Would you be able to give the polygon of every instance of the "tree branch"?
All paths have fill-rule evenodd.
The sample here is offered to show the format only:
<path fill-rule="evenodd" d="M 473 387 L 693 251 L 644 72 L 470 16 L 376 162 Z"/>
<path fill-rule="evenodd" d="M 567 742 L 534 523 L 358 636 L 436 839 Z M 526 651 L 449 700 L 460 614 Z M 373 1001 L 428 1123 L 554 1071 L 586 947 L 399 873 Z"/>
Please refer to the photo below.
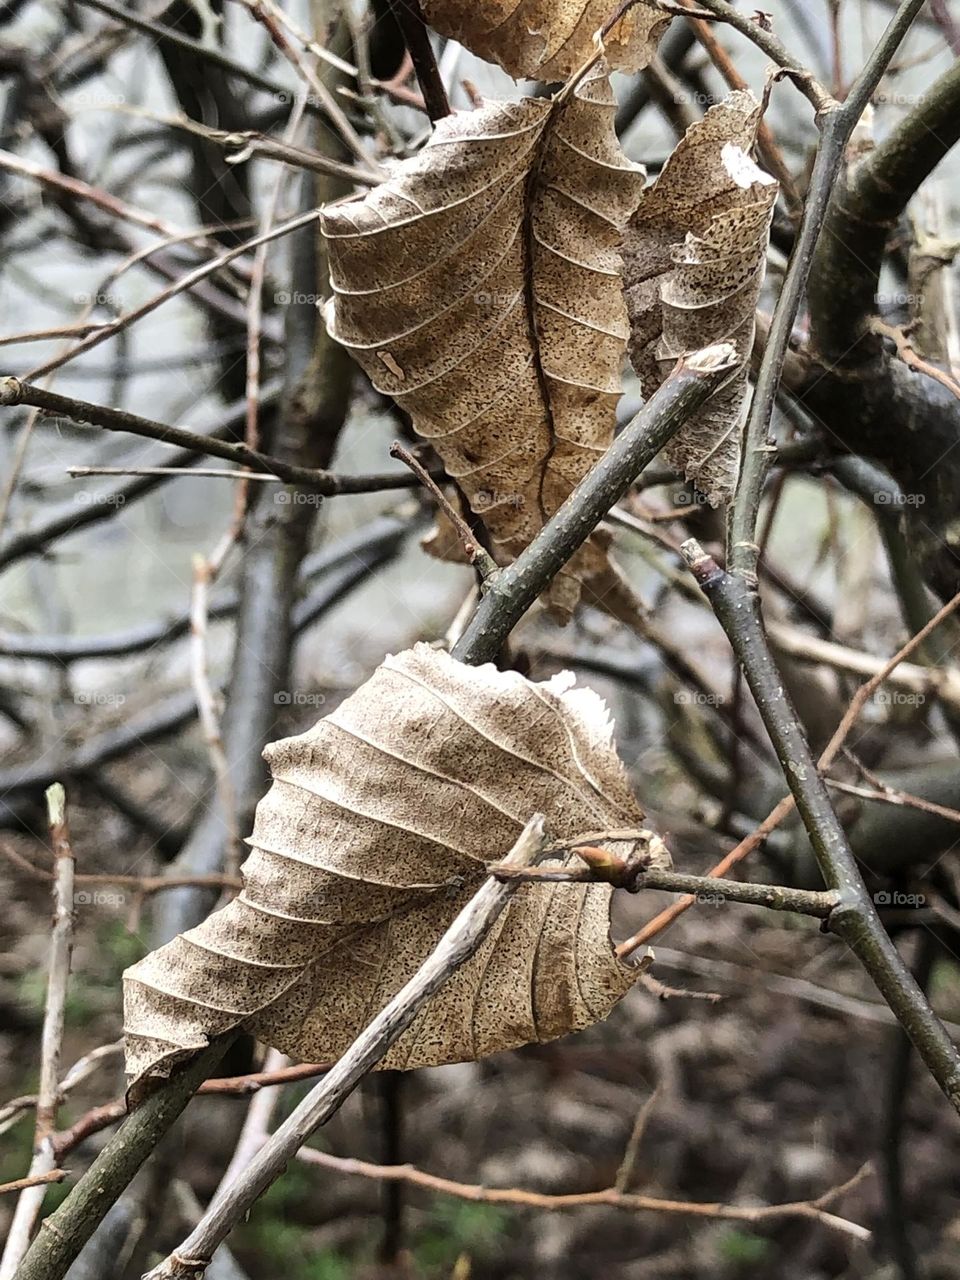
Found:
<path fill-rule="evenodd" d="M 637 477 L 691 414 L 721 385 L 736 361 L 731 344 L 719 344 L 682 359 L 652 397 L 516 560 L 493 579 L 452 655 L 466 663 L 476 665 L 494 658 L 514 625 Z"/>
<path fill-rule="evenodd" d="M 412 61 L 428 115 L 432 123 L 450 114 L 451 110 L 447 95 L 431 45 L 429 31 L 425 23 L 419 0 L 390 0 L 390 6 L 393 16 L 399 27 Z"/>
<path fill-rule="evenodd" d="M 845 833 L 833 809 L 825 782 L 790 704 L 764 634 L 757 597 L 743 577 L 722 570 L 694 539 L 683 544 L 684 556 L 694 576 L 710 602 L 738 658 L 780 762 L 808 834 L 825 884 L 843 899 L 827 917 L 827 927 L 843 939 L 860 960 L 888 1002 L 952 1106 L 960 1113 L 960 1054 L 886 932 L 865 887 Z M 838 732 L 855 711 L 853 703 Z"/>
<path fill-rule="evenodd" d="M 809 286 L 811 345 L 816 359 L 823 365 L 855 368 L 875 358 L 882 349 L 882 338 L 868 332 L 868 321 L 875 311 L 876 295 L 888 237 L 919 187 L 960 139 L 960 59 L 934 83 L 918 105 L 834 187 L 815 258 Z"/>
<path fill-rule="evenodd" d="M 333 1169 L 338 1172 L 380 1180 L 400 1181 L 428 1190 L 470 1201 L 558 1211 L 591 1206 L 606 1206 L 629 1211 L 647 1211 L 701 1218 L 753 1222 L 798 1216 L 816 1219 L 827 1226 L 860 1241 L 869 1240 L 870 1234 L 866 1228 L 826 1211 L 825 1207 L 851 1186 L 850 1182 L 831 1190 L 815 1200 L 776 1205 L 739 1206 L 716 1203 L 677 1201 L 626 1192 L 615 1187 L 579 1193 L 553 1194 L 517 1188 L 503 1188 L 461 1183 L 431 1174 L 409 1165 L 385 1166 L 354 1159 L 338 1157 L 312 1148 L 304 1148 L 297 1155 L 304 1163 Z"/>
<path fill-rule="evenodd" d="M 242 443 L 202 436 L 182 428 L 157 422 L 129 412 L 68 397 L 11 377 L 0 379 L 0 407 L 31 405 L 50 417 L 63 416 L 79 424 L 88 424 L 108 430 L 128 433 L 231 462 L 236 466 L 252 466 L 281 480 L 308 488 L 325 496 L 362 493 L 415 487 L 418 482 L 405 471 L 368 476 L 339 476 L 329 471 L 302 466 L 265 454 Z"/>
<path fill-rule="evenodd" d="M 769 438 L 773 411 L 796 317 L 809 279 L 820 234 L 849 139 L 884 72 L 925 0 L 903 0 L 845 101 L 822 106 L 817 117 L 821 134 L 800 226 L 769 330 L 744 438 L 740 474 L 730 514 L 728 562 L 731 569 L 755 587 L 759 551 L 756 541 L 756 526 L 769 454 Z"/>
<path fill-rule="evenodd" d="M 101 1152 L 61 1206 L 42 1222 L 40 1231 L 23 1260 L 16 1280 L 60 1280 L 111 1206 L 130 1182 L 162 1137 L 185 1108 L 199 1085 L 212 1071 L 234 1037 L 227 1036 L 212 1043 L 137 1108 Z"/>

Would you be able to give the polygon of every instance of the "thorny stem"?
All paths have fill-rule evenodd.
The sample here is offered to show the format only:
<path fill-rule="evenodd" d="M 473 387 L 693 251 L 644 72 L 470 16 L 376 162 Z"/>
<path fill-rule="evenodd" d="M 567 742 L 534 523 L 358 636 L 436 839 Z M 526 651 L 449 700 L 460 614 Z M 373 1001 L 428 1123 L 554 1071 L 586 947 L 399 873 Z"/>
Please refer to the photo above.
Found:
<path fill-rule="evenodd" d="M 888 1003 L 952 1106 L 960 1113 L 960 1054 L 888 935 L 867 892 L 842 825 L 834 811 L 827 788 L 789 700 L 764 634 L 757 596 L 742 576 L 724 570 L 692 539 L 683 544 L 684 558 L 708 599 L 739 660 L 805 826 L 825 884 L 842 898 L 827 918 L 826 927 L 840 937 L 857 956 Z"/>
<path fill-rule="evenodd" d="M 755 589 L 759 553 L 756 541 L 756 526 L 770 448 L 769 436 L 775 401 L 796 317 L 805 291 L 818 242 L 849 139 L 882 76 L 925 0 L 904 0 L 843 103 L 822 103 L 817 112 L 821 134 L 800 227 L 770 326 L 744 439 L 741 468 L 730 516 L 728 563 L 733 571 Z M 709 0 L 707 7 L 713 9 L 721 0 Z"/>

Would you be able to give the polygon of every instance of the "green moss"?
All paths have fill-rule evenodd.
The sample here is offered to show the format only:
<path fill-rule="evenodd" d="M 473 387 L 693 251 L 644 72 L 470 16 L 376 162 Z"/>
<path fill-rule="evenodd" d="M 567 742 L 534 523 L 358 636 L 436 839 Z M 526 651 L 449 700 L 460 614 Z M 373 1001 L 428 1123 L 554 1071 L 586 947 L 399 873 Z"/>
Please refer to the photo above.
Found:
<path fill-rule="evenodd" d="M 459 1200 L 438 1200 L 430 1212 L 426 1222 L 411 1243 L 414 1258 L 426 1274 L 448 1275 L 462 1253 L 478 1260 L 485 1260 L 495 1257 L 500 1250 L 503 1238 L 508 1235 L 511 1219 L 509 1212 L 492 1205 Z"/>
<path fill-rule="evenodd" d="M 748 1230 L 737 1228 L 732 1228 L 722 1234 L 718 1242 L 718 1254 L 723 1261 L 738 1267 L 756 1265 L 768 1259 L 772 1249 L 770 1241 Z"/>
<path fill-rule="evenodd" d="M 100 1004 L 94 997 L 92 986 L 84 977 L 73 974 L 69 982 L 64 1007 L 64 1022 L 68 1028 L 84 1027 L 94 1015 L 100 1011 Z M 17 989 L 18 999 L 25 1009 L 31 1010 L 41 1017 L 45 1008 L 47 987 L 47 974 L 43 969 L 26 971 L 18 980 Z"/>
<path fill-rule="evenodd" d="M 107 962 L 108 977 L 111 982 L 119 981 L 122 971 L 144 957 L 148 949 L 140 938 L 128 930 L 122 920 L 111 918 L 99 924 L 96 931 L 97 944 L 99 953 Z"/>

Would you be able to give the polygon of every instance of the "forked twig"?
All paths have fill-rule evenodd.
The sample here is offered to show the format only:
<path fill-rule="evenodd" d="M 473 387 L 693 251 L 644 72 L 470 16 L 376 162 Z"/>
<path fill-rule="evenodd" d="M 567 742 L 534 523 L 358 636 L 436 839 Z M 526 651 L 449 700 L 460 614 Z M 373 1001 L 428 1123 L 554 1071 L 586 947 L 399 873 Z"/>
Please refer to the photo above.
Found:
<path fill-rule="evenodd" d="M 27 1251 L 49 1182 L 61 1180 L 55 1176 L 57 1162 L 52 1141 L 60 1092 L 60 1061 L 73 939 L 74 893 L 74 861 L 66 819 L 66 797 L 62 785 L 54 784 L 46 792 L 48 817 L 56 869 L 53 890 L 54 914 L 48 971 L 48 981 L 41 1044 L 40 1082 L 37 1095 L 34 1152 L 26 1184 L 17 1203 L 0 1264 L 0 1280 L 13 1280 Z"/>

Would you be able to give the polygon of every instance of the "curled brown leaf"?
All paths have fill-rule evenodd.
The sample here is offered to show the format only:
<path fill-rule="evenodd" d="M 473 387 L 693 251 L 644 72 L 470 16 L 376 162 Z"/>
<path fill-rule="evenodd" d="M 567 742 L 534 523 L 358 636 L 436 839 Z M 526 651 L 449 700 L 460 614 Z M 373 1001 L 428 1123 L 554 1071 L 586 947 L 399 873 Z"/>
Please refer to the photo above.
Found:
<path fill-rule="evenodd" d="M 597 67 L 575 89 L 556 98 L 493 104 L 441 120 L 427 146 L 367 195 L 326 208 L 322 215 L 334 292 L 328 315 L 329 332 L 349 349 L 377 386 L 410 413 L 416 431 L 433 445 L 491 535 L 496 558 L 508 564 L 528 543 L 612 442 L 628 329 L 621 279 L 620 237 L 642 189 L 644 171 L 625 159 L 612 127 L 615 105 L 606 74 Z M 603 538 L 593 538 L 554 580 L 546 599 L 560 621 L 570 617 L 584 584 L 592 579 L 595 595 L 615 588 Z"/>
<path fill-rule="evenodd" d="M 664 459 L 691 480 L 714 506 L 730 494 L 736 479 L 742 422 L 747 400 L 748 365 L 754 339 L 756 305 L 764 274 L 770 224 L 779 186 L 749 158 L 760 117 L 760 105 L 750 92 L 736 91 L 689 128 L 634 213 L 624 239 L 624 276 L 631 327 L 630 354 L 645 396 L 651 395 L 680 355 L 728 338 L 736 344 L 739 364 L 730 380 L 680 431 L 664 451 Z"/>
<path fill-rule="evenodd" d="M 487 874 L 487 865 L 510 849 L 532 812 L 544 813 L 550 837 L 563 841 L 588 831 L 638 826 L 642 815 L 611 742 L 611 726 L 601 699 L 565 674 L 541 685 L 491 667 L 469 668 L 423 643 L 384 662 L 367 683 L 310 731 L 267 748 L 274 783 L 258 807 L 242 893 L 231 904 L 127 970 L 124 976 L 127 1069 L 135 1078 L 166 1074 L 174 1062 L 203 1046 L 210 1037 L 240 1026 L 291 1055 L 314 1061 L 334 1060 L 416 971 Z M 632 984 L 637 972 L 616 959 L 609 938 L 610 886 L 529 884 L 521 888 L 478 953 L 455 974 L 388 1054 L 382 1066 L 402 1069 L 476 1058 L 527 1042 L 552 1039 L 603 1018 Z M 651 865 L 664 863 L 660 842 L 651 842 Z"/>

